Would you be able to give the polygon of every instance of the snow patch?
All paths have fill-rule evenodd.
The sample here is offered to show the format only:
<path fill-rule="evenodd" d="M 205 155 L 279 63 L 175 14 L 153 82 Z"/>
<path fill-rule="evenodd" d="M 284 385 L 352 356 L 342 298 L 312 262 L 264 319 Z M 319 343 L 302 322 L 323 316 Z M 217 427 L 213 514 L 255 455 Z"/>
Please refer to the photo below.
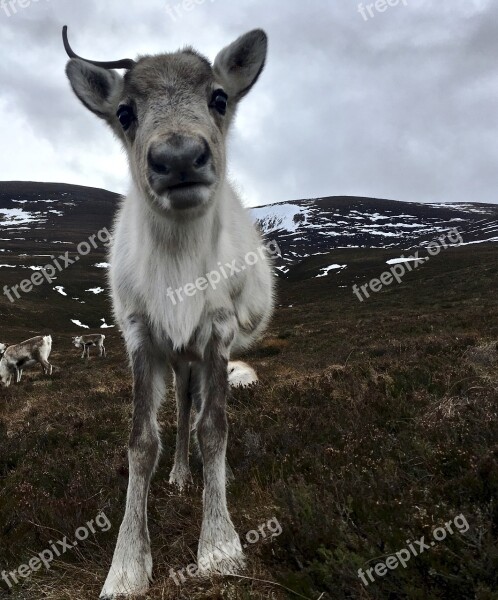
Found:
<path fill-rule="evenodd" d="M 411 262 L 416 262 L 420 261 L 420 258 L 406 258 L 402 257 L 402 258 L 391 259 L 385 262 L 387 263 L 385 264 L 392 265 Z"/>
<path fill-rule="evenodd" d="M 28 212 L 23 210 L 19 208 L 10 209 L 6 209 L 2 208 L 0 211 L 0 218 L 3 214 L 3 219 L 0 219 L 0 226 L 11 226 L 25 224 L 29 223 L 36 222 L 40 223 L 45 221 L 43 218 L 41 221 L 39 215 L 42 213 Z"/>
<path fill-rule="evenodd" d="M 71 319 L 71 322 L 76 325 L 83 328 L 88 329 L 90 329 L 89 326 L 86 325 L 81 323 L 81 321 L 76 319 Z"/>
<path fill-rule="evenodd" d="M 266 207 L 262 207 L 251 209 L 251 213 L 254 220 L 259 222 L 260 226 L 266 234 L 282 230 L 294 233 L 301 225 L 305 225 L 309 216 L 309 209 L 304 207 L 292 204 L 278 204 Z"/>
<path fill-rule="evenodd" d="M 105 329 L 109 328 L 113 328 L 116 326 L 112 325 L 108 325 L 105 318 L 103 318 L 100 320 L 104 323 L 99 327 Z"/>
<path fill-rule="evenodd" d="M 320 272 L 321 273 L 316 276 L 316 278 L 323 277 L 327 276 L 331 271 L 340 271 L 347 267 L 347 265 L 346 264 L 342 265 L 338 264 L 332 264 L 332 265 L 325 267 L 321 268 Z"/>

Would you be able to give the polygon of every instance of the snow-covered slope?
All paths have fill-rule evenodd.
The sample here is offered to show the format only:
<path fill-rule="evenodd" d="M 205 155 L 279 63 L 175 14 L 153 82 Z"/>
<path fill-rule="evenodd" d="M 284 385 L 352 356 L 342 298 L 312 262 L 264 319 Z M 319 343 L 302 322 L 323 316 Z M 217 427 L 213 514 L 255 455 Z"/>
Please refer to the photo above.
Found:
<path fill-rule="evenodd" d="M 338 248 L 390 248 L 402 251 L 417 247 L 455 228 L 459 229 L 466 244 L 481 244 L 487 242 L 498 242 L 498 206 L 474 203 L 456 204 L 433 204 L 411 203 L 369 198 L 343 197 L 324 198 L 293 201 L 249 209 L 254 219 L 260 226 L 267 240 L 276 240 L 282 252 L 282 259 L 276 263 L 279 273 L 284 276 L 291 267 L 312 256 L 326 254 Z M 66 250 L 74 253 L 76 245 L 104 227 L 110 227 L 119 197 L 108 191 L 71 185 L 21 182 L 0 182 L 0 276 L 14 268 L 32 269 L 46 263 L 49 256 Z M 108 267 L 103 251 L 101 256 L 89 256 L 89 265 L 92 275 Z M 89 288 L 101 288 L 102 273 L 92 279 L 84 292 L 86 301 L 88 295 L 99 296 Z M 324 266 L 322 276 L 332 275 L 340 270 L 333 259 Z"/>
<path fill-rule="evenodd" d="M 475 203 L 455 204 L 433 204 L 411 203 L 367 198 L 332 197 L 281 203 L 251 209 L 252 215 L 261 228 L 266 238 L 276 240 L 282 252 L 282 260 L 277 263 L 280 273 L 285 274 L 291 266 L 310 256 L 328 253 L 337 248 L 397 248 L 407 250 L 420 246 L 456 228 L 461 234 L 465 244 L 473 244 L 498 241 L 498 205 L 488 205 Z"/>

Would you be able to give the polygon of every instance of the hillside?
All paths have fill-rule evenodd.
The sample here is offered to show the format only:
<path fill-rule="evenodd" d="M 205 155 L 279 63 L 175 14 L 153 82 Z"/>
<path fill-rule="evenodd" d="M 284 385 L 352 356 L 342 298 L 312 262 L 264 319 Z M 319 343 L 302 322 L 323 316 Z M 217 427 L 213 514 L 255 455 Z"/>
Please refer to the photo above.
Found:
<path fill-rule="evenodd" d="M 376 248 L 408 250 L 419 247 L 436 237 L 456 228 L 461 232 L 465 244 L 498 242 L 498 205 L 472 203 L 466 204 L 421 204 L 370 198 L 340 197 L 330 197 L 310 200 L 302 200 L 265 206 L 250 210 L 268 238 L 276 237 L 282 251 L 283 261 L 279 266 L 282 273 L 293 273 L 293 266 L 312 256 L 327 254 L 333 250 L 356 248 L 371 249 Z"/>
<path fill-rule="evenodd" d="M 26 312 L 38 315 L 43 308 L 50 306 L 44 317 L 43 327 L 50 331 L 68 332 L 74 330 L 108 328 L 112 323 L 110 307 L 106 297 L 106 246 L 98 240 L 87 256 L 79 256 L 76 252 L 78 245 L 105 228 L 110 229 L 119 198 L 116 194 L 102 190 L 62 184 L 3 182 L 0 186 L 0 282 L 10 288 L 65 252 L 74 264 L 57 274 L 57 279 L 50 285 L 46 283 L 35 288 L 28 294 L 18 292 L 22 299 L 21 316 L 20 307 L 8 302 L 6 295 L 0 296 L 0 318 L 21 333 L 28 319 Z M 399 258 L 402 252 L 408 254 L 434 238 L 457 227 L 466 245 L 498 242 L 498 205 L 470 204 L 461 205 L 419 204 L 365 198 L 332 197 L 312 200 L 301 200 L 249 209 L 268 240 L 276 240 L 283 255 L 275 261 L 278 277 L 296 280 L 327 276 L 334 277 L 338 287 L 347 286 L 348 281 L 361 281 L 361 267 L 375 261 L 373 250 L 386 250 L 386 260 Z"/>
<path fill-rule="evenodd" d="M 228 458 L 235 476 L 227 496 L 235 526 L 242 535 L 275 517 L 282 527 L 280 536 L 261 540 L 247 548 L 248 568 L 241 578 L 190 579 L 178 587 L 169 574 L 193 562 L 201 520 L 202 470 L 193 450 L 194 486 L 182 496 L 168 484 L 176 433 L 175 407 L 171 392 L 160 413 L 164 451 L 151 487 L 150 523 L 155 569 L 149 600 L 305 598 L 312 600 L 456 599 L 496 600 L 498 585 L 498 351 L 498 298 L 497 207 L 488 205 L 427 206 L 370 199 L 324 198 L 253 209 L 269 239 L 277 239 L 285 260 L 278 274 L 278 307 L 267 335 L 246 357 L 262 379 L 258 388 L 232 391 L 229 407 L 230 432 Z M 126 447 L 131 415 L 131 382 L 121 340 L 113 325 L 106 292 L 87 291 L 105 287 L 105 249 L 100 247 L 58 275 L 55 285 L 43 284 L 14 303 L 0 296 L 0 341 L 18 341 L 42 330 L 54 333 L 53 377 L 29 369 L 20 385 L 0 391 L 0 571 L 14 569 L 65 536 L 72 541 L 75 530 L 104 510 L 111 530 L 94 535 L 9 591 L 0 579 L 0 598 L 20 600 L 95 600 L 106 575 L 123 510 L 128 476 Z M 62 247 L 73 255 L 77 244 L 111 222 L 118 198 L 109 192 L 66 186 L 18 183 L 0 186 L 0 263 L 15 266 L 0 268 L 1 282 L 10 286 Z M 447 250 L 360 303 L 351 288 L 381 275 L 396 259 L 460 223 L 465 244 Z M 407 563 L 364 585 L 358 575 L 421 537 L 431 541 L 433 530 L 462 514 L 469 525 L 467 532 L 456 531 Z M 85 330 L 72 319 L 108 335 L 108 359 L 84 361 L 70 344 L 70 336 Z"/>

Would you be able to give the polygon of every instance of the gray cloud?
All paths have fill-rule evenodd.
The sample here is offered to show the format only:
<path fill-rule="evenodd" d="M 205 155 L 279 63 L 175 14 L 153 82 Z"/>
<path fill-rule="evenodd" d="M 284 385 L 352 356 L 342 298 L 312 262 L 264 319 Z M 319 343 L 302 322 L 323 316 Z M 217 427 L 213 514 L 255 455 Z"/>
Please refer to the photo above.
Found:
<path fill-rule="evenodd" d="M 241 108 L 231 140 L 230 166 L 248 204 L 254 205 L 297 198 L 342 194 L 374 196 L 414 201 L 469 201 L 498 202 L 498 142 L 496 138 L 498 78 L 495 62 L 498 51 L 498 6 L 490 0 L 408 0 L 364 21 L 355 0 L 265 2 L 261 0 L 206 0 L 186 11 L 180 0 L 106 1 L 32 0 L 31 5 L 8 17 L 4 8 L 0 3 L 0 108 L 3 114 L 0 178 L 72 182 L 126 192 L 127 183 L 126 161 L 118 144 L 102 123 L 79 105 L 70 90 L 64 75 L 65 57 L 60 37 L 62 25 L 69 24 L 72 43 L 78 52 L 102 60 L 172 50 L 190 43 L 213 59 L 219 49 L 246 30 L 262 25 L 270 36 L 270 58 L 263 77 Z"/>

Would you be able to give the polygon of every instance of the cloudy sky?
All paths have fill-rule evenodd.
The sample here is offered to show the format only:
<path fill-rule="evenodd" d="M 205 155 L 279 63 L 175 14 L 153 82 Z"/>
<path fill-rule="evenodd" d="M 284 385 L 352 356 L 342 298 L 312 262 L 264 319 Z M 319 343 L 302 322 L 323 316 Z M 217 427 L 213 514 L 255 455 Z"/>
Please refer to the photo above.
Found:
<path fill-rule="evenodd" d="M 270 38 L 269 62 L 263 76 L 241 106 L 230 142 L 230 169 L 247 205 L 252 206 L 293 199 L 340 195 L 359 195 L 421 202 L 460 201 L 498 202 L 498 2 L 491 0 L 401 0 L 380 13 L 365 2 L 362 16 L 357 0 L 236 0 L 105 0 L 2 0 L 0 7 L 0 105 L 1 113 L 0 180 L 58 181 L 100 187 L 124 193 L 128 185 L 127 165 L 119 145 L 105 125 L 81 106 L 71 92 L 63 71 L 66 59 L 61 40 L 61 25 L 68 24 L 71 43 L 77 53 L 99 61 L 174 50 L 189 43 L 213 60 L 218 50 L 249 29 L 263 26 Z"/>

